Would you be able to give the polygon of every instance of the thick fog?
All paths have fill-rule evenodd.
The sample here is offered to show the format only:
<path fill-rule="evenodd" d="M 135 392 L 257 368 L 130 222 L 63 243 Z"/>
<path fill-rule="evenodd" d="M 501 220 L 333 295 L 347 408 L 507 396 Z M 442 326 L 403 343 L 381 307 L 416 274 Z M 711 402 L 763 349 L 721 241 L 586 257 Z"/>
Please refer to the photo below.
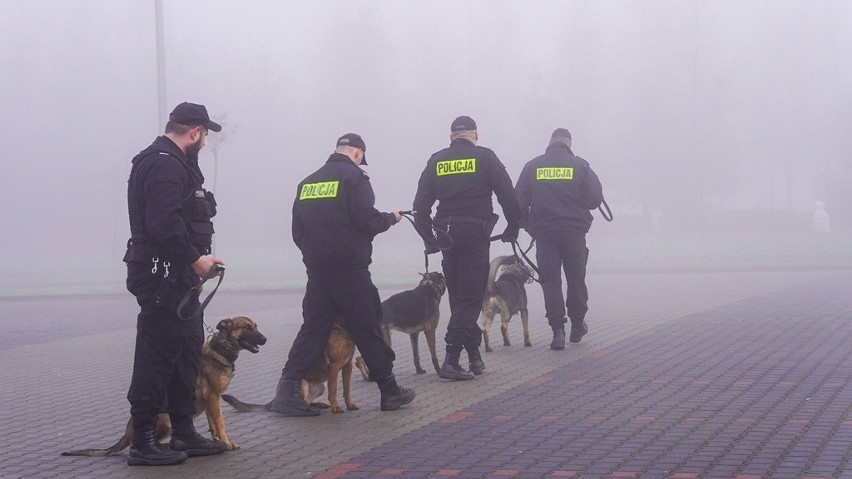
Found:
<path fill-rule="evenodd" d="M 123 255 L 129 232 L 126 210 L 126 184 L 131 158 L 163 131 L 157 100 L 163 91 L 168 111 L 182 100 L 203 103 L 226 130 L 211 135 L 201 155 L 202 169 L 219 202 L 215 253 L 226 261 L 234 287 L 299 285 L 305 272 L 290 236 L 290 210 L 298 181 L 325 162 L 339 134 L 359 132 L 367 143 L 370 175 L 380 209 L 410 208 L 419 174 L 431 153 L 448 145 L 449 124 L 457 115 L 471 115 L 479 125 L 480 144 L 494 149 L 515 181 L 525 161 L 543 152 L 553 128 L 568 128 L 574 136 L 574 152 L 588 160 L 599 176 L 617 220 L 606 224 L 598 214 L 588 243 L 604 269 L 632 259 L 612 251 L 624 245 L 607 239 L 641 235 L 710 237 L 721 232 L 762 231 L 771 237 L 812 230 L 816 201 L 824 202 L 834 236 L 852 224 L 852 28 L 852 3 L 845 1 L 429 1 L 316 1 L 312 2 L 163 0 L 162 5 L 164 83 L 158 83 L 157 1 L 77 1 L 5 0 L 0 7 L 0 243 L 4 267 L 0 294 L 25 294 L 53 286 L 77 291 L 122 289 Z M 410 281 L 422 267 L 422 245 L 407 222 L 376 238 L 374 261 L 378 281 Z M 496 245 L 493 254 L 507 252 L 505 245 Z"/>

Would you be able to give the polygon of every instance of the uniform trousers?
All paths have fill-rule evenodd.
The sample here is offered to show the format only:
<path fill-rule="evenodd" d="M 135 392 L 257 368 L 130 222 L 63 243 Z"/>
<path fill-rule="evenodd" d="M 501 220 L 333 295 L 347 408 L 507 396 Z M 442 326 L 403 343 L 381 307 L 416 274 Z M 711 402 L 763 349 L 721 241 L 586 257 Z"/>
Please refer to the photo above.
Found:
<path fill-rule="evenodd" d="M 452 247 L 443 251 L 442 269 L 446 280 L 451 314 L 445 337 L 447 353 L 457 353 L 464 349 L 470 353 L 479 349 L 482 338 L 482 331 L 477 322 L 481 311 L 483 297 L 486 290 L 489 266 L 490 242 L 484 235 L 481 224 L 461 223 L 452 223 L 449 233 L 453 241 Z"/>
<path fill-rule="evenodd" d="M 203 318 L 199 317 L 187 320 L 180 319 L 172 303 L 168 307 L 156 305 L 153 292 L 140 293 L 136 291 L 141 310 L 137 318 L 137 330 L 132 378 L 127 397 L 130 404 L 134 427 L 140 428 L 155 425 L 157 413 L 166 411 L 173 419 L 191 417 L 195 414 L 195 393 L 202 347 L 204 340 Z M 185 284 L 172 294 L 177 297 L 188 290 Z M 193 311 L 199 304 L 196 299 L 188 305 Z M 191 271 L 186 278 L 193 278 Z"/>
<path fill-rule="evenodd" d="M 393 370 L 394 352 L 384 341 L 379 325 L 381 318 L 381 302 L 378 291 L 372 282 L 370 272 L 366 269 L 308 272 L 308 279 L 302 305 L 303 311 L 303 323 L 292 345 L 282 373 L 290 380 L 302 380 L 323 353 L 335 321 L 342 321 L 364 359 L 370 372 L 370 378 L 377 382 L 390 376 Z"/>
<path fill-rule="evenodd" d="M 566 322 L 566 314 L 573 325 L 581 325 L 588 310 L 588 292 L 585 281 L 588 252 L 585 239 L 585 234 L 565 231 L 554 231 L 536 234 L 536 259 L 540 273 L 540 280 L 545 303 L 546 317 L 551 326 L 560 326 Z M 562 275 L 563 271 L 566 279 L 565 296 L 562 291 Z"/>

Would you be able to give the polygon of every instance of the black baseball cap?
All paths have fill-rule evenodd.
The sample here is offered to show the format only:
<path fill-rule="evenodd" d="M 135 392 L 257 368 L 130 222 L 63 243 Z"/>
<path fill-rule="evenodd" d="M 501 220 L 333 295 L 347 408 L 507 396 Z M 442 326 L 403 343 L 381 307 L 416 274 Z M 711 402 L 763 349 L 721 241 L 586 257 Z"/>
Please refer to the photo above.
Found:
<path fill-rule="evenodd" d="M 348 146 L 356 148 L 361 149 L 364 153 L 361 164 L 363 165 L 367 165 L 366 156 L 366 146 L 361 136 L 357 134 L 353 133 L 346 133 L 337 140 L 337 146 Z"/>
<path fill-rule="evenodd" d="M 452 122 L 451 127 L 451 132 L 468 131 L 472 131 L 477 130 L 477 126 L 474 120 L 468 116 L 459 116 Z"/>
<path fill-rule="evenodd" d="M 568 129 L 560 128 L 556 128 L 552 134 L 551 139 L 566 139 L 571 140 L 572 138 L 571 134 Z"/>
<path fill-rule="evenodd" d="M 212 121 L 209 116 L 206 107 L 202 105 L 187 102 L 183 102 L 176 106 L 169 116 L 169 121 L 183 125 L 194 126 L 201 125 L 212 131 L 217 132 L 221 131 L 222 127 L 217 123 Z"/>

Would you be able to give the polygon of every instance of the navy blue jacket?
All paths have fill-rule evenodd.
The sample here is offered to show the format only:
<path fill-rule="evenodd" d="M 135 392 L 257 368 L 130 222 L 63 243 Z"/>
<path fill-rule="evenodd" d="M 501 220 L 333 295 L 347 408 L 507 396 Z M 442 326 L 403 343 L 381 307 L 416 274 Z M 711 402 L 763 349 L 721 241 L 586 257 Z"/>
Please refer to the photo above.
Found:
<path fill-rule="evenodd" d="M 334 153 L 321 168 L 299 183 L 293 205 L 292 224 L 293 240 L 302 253 L 308 273 L 338 270 L 366 269 L 371 262 L 372 240 L 376 235 L 389 229 L 395 223 L 394 214 L 380 212 L 374 207 L 375 197 L 368 175 L 346 155 Z"/>
<path fill-rule="evenodd" d="M 544 232 L 570 231 L 586 234 L 590 228 L 593 218 L 590 211 L 599 207 L 603 198 L 601 184 L 597 176 L 586 161 L 582 158 L 574 155 L 570 148 L 560 143 L 549 145 L 544 154 L 533 159 L 526 163 L 518 179 L 515 190 L 520 206 L 522 217 L 521 224 L 532 237 Z"/>
<path fill-rule="evenodd" d="M 519 227 L 520 213 L 510 178 L 504 166 L 493 151 L 487 148 L 474 145 L 470 140 L 458 139 L 451 142 L 450 146 L 433 154 L 428 161 L 421 175 L 413 203 L 418 231 L 425 237 L 432 234 L 428 225 L 432 224 L 431 212 L 435 200 L 439 202 L 434 220 L 447 219 L 454 217 L 471 217 L 486 221 L 493 213 L 492 192 L 496 195 L 507 221 L 506 231 L 517 233 Z"/>
<path fill-rule="evenodd" d="M 171 261 L 176 266 L 189 266 L 203 254 L 208 254 L 213 231 L 211 217 L 215 215 L 215 200 L 202 187 L 204 179 L 197 162 L 187 158 L 177 145 L 165 136 L 160 136 L 147 148 L 133 158 L 133 164 L 128 182 L 128 208 L 131 236 L 124 262 L 150 262 L 153 256 L 159 256 L 162 260 Z"/>

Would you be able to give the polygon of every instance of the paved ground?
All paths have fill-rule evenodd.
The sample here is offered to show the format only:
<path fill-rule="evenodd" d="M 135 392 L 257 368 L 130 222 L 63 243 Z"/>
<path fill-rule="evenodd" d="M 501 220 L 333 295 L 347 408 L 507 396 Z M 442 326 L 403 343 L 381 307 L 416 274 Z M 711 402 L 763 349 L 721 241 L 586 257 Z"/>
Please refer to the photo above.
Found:
<path fill-rule="evenodd" d="M 109 446 L 119 436 L 128 415 L 125 394 L 131 366 L 133 330 L 125 328 L 6 348 L 0 378 L 0 477 L 300 477 L 333 478 L 388 477 L 423 478 L 440 477 L 737 478 L 852 477 L 852 347 L 852 273 L 792 273 L 751 273 L 600 275 L 590 277 L 591 305 L 589 337 L 559 353 L 548 350 L 549 335 L 538 290 L 530 285 L 533 347 L 523 348 L 518 319 L 509 324 L 513 345 L 486 355 L 487 373 L 466 383 L 445 383 L 434 374 L 414 375 L 408 340 L 401 334 L 394 335 L 398 381 L 418 391 L 416 402 L 395 412 L 379 412 L 376 386 L 356 380 L 353 394 L 362 409 L 338 415 L 326 413 L 316 418 L 285 418 L 267 414 L 224 412 L 230 435 L 243 449 L 212 458 L 193 458 L 183 465 L 165 468 L 127 467 L 123 457 L 75 458 L 58 456 L 61 450 Z M 271 340 L 258 355 L 242 354 L 229 392 L 246 401 L 268 401 L 301 318 L 298 296 L 282 295 L 279 307 L 258 298 L 258 307 L 233 301 L 211 304 L 210 319 L 238 313 L 251 315 Z M 207 427 L 204 419 L 197 420 L 199 431 Z M 93 308 L 107 307 L 93 299 Z"/>

